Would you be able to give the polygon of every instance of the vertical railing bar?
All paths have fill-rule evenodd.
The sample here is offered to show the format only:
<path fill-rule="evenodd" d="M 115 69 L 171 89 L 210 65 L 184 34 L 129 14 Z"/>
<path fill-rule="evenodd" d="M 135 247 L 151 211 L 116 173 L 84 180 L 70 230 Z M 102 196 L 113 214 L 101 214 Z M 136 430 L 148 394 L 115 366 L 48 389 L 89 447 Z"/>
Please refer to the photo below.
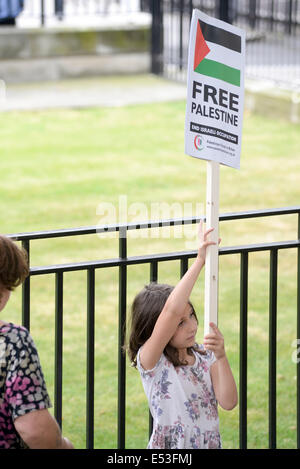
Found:
<path fill-rule="evenodd" d="M 180 39 L 179 48 L 179 67 L 180 71 L 182 70 L 183 66 L 183 23 L 184 5 L 184 0 L 180 0 L 179 6 L 180 12 L 180 20 L 179 35 Z"/>
<path fill-rule="evenodd" d="M 270 292 L 269 315 L 269 449 L 276 449 L 276 365 L 277 343 L 276 345 L 277 335 L 277 281 L 278 259 L 278 249 L 272 249 L 270 253 Z"/>
<path fill-rule="evenodd" d="M 297 251 L 297 351 L 298 347 L 300 338 L 300 249 L 298 246 Z M 300 360 L 298 356 L 297 363 L 297 398 L 296 396 L 297 402 L 297 449 L 300 449 Z M 298 239 L 300 239 L 300 211 L 298 214 Z"/>
<path fill-rule="evenodd" d="M 123 352 L 123 347 L 125 339 L 126 327 L 126 312 L 127 290 L 127 266 L 122 264 L 119 268 L 119 320 L 118 343 L 118 449 L 125 449 L 125 422 L 126 400 L 126 363 L 125 356 Z M 127 258 L 127 234 L 126 227 L 121 227 L 119 233 L 119 256 L 122 260 Z"/>
<path fill-rule="evenodd" d="M 171 0 L 170 5 L 170 12 L 169 10 L 170 17 L 169 22 L 170 20 L 170 43 L 167 45 L 169 46 L 170 62 L 171 66 L 173 66 L 174 58 L 174 50 L 172 46 L 172 45 L 174 42 L 174 30 L 176 31 L 176 27 L 174 28 L 174 0 Z"/>
<path fill-rule="evenodd" d="M 247 348 L 248 336 L 247 332 L 248 322 L 248 252 L 241 253 L 240 282 L 240 341 L 239 390 L 240 397 L 239 398 L 239 439 L 240 449 L 247 449 Z"/>
<path fill-rule="evenodd" d="M 191 21 L 193 10 L 193 0 L 189 0 L 189 15 Z"/>
<path fill-rule="evenodd" d="M 158 262 L 156 261 L 152 261 L 150 264 L 150 282 L 157 282 L 158 276 Z"/>
<path fill-rule="evenodd" d="M 185 257 L 180 260 L 180 277 L 182 278 L 188 269 L 188 258 Z"/>
<path fill-rule="evenodd" d="M 158 0 L 154 0 L 150 2 L 151 8 L 152 21 L 151 32 L 151 72 L 155 74 L 161 75 L 163 72 L 164 63 L 163 62 L 164 47 L 163 24 L 163 14 L 164 12 L 163 3 Z"/>
<path fill-rule="evenodd" d="M 62 428 L 62 385 L 63 351 L 63 272 L 57 272 L 55 275 L 55 374 L 54 397 L 54 411 L 55 417 L 58 423 Z"/>
<path fill-rule="evenodd" d="M 30 327 L 30 276 L 28 276 L 23 283 L 22 288 L 22 325 L 28 329 L 29 331 Z M 23 249 L 27 252 L 28 262 L 29 268 L 30 266 L 30 241 L 28 240 L 24 240 L 23 239 L 22 244 Z"/>
<path fill-rule="evenodd" d="M 94 449 L 94 367 L 95 355 L 94 351 L 95 343 L 95 269 L 92 268 L 87 270 L 87 371 L 86 380 L 87 378 L 86 387 L 86 445 L 87 449 Z"/>
<path fill-rule="evenodd" d="M 40 6 L 41 8 L 41 26 L 44 26 L 45 24 L 45 5 L 44 0 L 41 0 Z"/>
<path fill-rule="evenodd" d="M 293 17 L 292 16 L 293 11 L 292 6 L 293 0 L 288 0 L 286 7 L 287 11 L 286 12 L 286 32 L 290 35 L 292 32 Z"/>
<path fill-rule="evenodd" d="M 273 32 L 274 26 L 274 22 L 275 16 L 274 18 L 275 13 L 274 6 L 274 0 L 271 0 L 271 9 L 270 7 L 271 12 L 269 13 L 271 13 L 270 18 L 270 28 L 271 32 Z"/>
<path fill-rule="evenodd" d="M 156 261 L 152 261 L 150 264 L 150 282 L 157 282 L 158 278 L 158 262 Z M 149 438 L 150 439 L 153 429 L 153 418 L 151 413 L 149 409 L 149 424 L 148 428 Z"/>

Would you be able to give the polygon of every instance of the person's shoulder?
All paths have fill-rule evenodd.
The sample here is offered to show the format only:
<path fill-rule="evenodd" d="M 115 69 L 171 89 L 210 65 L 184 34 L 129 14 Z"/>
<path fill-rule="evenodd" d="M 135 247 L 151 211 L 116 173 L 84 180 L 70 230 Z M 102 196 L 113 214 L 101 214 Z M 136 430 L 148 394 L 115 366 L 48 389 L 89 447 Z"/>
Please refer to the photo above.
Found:
<path fill-rule="evenodd" d="M 28 329 L 21 325 L 19 325 L 12 323 L 5 323 L 1 328 L 1 335 L 5 337 L 9 342 L 16 345 L 16 346 L 20 346 L 20 344 L 32 344 L 33 342 L 32 338 Z"/>
<path fill-rule="evenodd" d="M 152 378 L 157 375 L 157 372 L 162 368 L 166 366 L 169 366 L 170 363 L 164 353 L 162 353 L 159 359 L 155 365 L 152 369 L 145 370 L 142 365 L 140 359 L 140 352 L 142 348 L 142 346 L 141 346 L 138 352 L 137 357 L 137 368 L 143 378 Z"/>

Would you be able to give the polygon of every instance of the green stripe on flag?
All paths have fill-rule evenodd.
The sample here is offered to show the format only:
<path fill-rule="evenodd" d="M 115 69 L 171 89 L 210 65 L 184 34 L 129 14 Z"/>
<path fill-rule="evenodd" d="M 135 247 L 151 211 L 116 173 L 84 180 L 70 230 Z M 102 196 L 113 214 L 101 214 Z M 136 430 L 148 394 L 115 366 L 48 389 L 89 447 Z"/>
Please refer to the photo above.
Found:
<path fill-rule="evenodd" d="M 219 79 L 234 85 L 240 86 L 240 70 L 234 68 L 218 62 L 211 60 L 207 59 L 203 59 L 197 66 L 194 71 L 204 75 Z"/>

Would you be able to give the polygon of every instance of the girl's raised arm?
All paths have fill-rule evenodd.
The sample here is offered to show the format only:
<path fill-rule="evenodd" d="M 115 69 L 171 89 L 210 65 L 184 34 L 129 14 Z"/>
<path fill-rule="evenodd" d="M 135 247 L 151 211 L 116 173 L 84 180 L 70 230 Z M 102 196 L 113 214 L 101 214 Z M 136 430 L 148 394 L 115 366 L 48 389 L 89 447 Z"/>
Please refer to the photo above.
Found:
<path fill-rule="evenodd" d="M 184 275 L 171 293 L 166 302 L 164 307 L 157 320 L 150 338 L 146 341 L 141 350 L 140 355 L 140 360 L 143 367 L 146 370 L 152 369 L 156 364 L 162 354 L 164 349 L 175 333 L 178 326 L 181 321 L 183 314 L 188 303 L 191 292 L 202 268 L 205 263 L 206 251 L 206 247 L 215 243 L 208 240 L 208 235 L 213 229 L 203 231 L 203 223 L 201 219 L 199 226 L 199 244 L 198 253 L 195 261 Z"/>

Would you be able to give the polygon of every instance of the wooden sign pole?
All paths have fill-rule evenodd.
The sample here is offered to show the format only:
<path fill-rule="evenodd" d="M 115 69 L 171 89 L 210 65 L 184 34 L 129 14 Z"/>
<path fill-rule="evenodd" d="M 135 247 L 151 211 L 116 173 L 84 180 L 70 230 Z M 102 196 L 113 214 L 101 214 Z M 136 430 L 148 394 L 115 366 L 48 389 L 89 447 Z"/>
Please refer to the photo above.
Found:
<path fill-rule="evenodd" d="M 207 161 L 207 183 L 206 206 L 206 229 L 213 228 L 214 230 L 210 235 L 210 239 L 216 243 L 216 245 L 209 246 L 207 250 L 205 266 L 205 294 L 204 317 L 204 336 L 210 332 L 209 322 L 214 322 L 217 326 L 218 320 L 218 250 L 219 228 L 219 163 L 214 161 Z"/>

